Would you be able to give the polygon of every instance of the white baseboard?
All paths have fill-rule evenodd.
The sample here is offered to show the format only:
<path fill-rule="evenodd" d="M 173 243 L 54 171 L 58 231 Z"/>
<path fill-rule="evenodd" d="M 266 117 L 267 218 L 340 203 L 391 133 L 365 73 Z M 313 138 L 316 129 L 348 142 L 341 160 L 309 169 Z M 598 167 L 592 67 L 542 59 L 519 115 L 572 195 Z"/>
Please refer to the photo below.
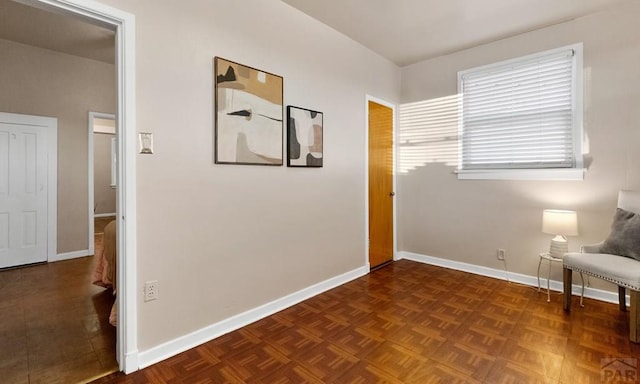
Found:
<path fill-rule="evenodd" d="M 475 274 L 537 287 L 537 276 L 532 276 L 509 272 L 501 269 L 497 269 L 444 259 L 436 257 L 417 254 L 409 252 L 402 251 L 398 253 L 398 259 L 404 259 L 447 268 L 471 273 Z M 584 296 L 590 298 L 611 303 L 618 303 L 618 293 L 587 287 L 585 287 Z M 550 288 L 552 291 L 563 292 L 563 282 L 550 279 Z M 572 293 L 579 296 L 582 289 L 581 285 L 573 284 Z M 541 287 L 546 288 L 547 282 L 546 278 L 541 277 L 540 280 Z"/>
<path fill-rule="evenodd" d="M 120 367 L 123 372 L 128 375 L 129 374 L 136 371 L 142 368 L 139 368 L 139 354 L 137 350 L 132 351 L 125 353 L 125 358 L 124 364 L 120 364 Z"/>
<path fill-rule="evenodd" d="M 83 257 L 91 255 L 91 253 L 87 250 L 79 250 L 81 251 L 76 251 L 64 253 L 60 253 L 52 257 L 48 257 L 48 262 L 53 262 L 72 259 L 77 258 Z"/>
<path fill-rule="evenodd" d="M 207 342 L 213 339 L 235 330 L 294 305 L 309 298 L 348 282 L 369 273 L 369 269 L 364 266 L 329 279 L 247 311 L 232 317 L 213 324 L 199 330 L 138 353 L 138 363 L 140 370 L 170 357 Z"/>
<path fill-rule="evenodd" d="M 115 217 L 116 215 L 115 211 L 114 213 L 108 213 L 94 214 L 94 218 L 111 217 Z"/>
<path fill-rule="evenodd" d="M 368 266 L 363 266 L 278 299 L 216 323 L 186 335 L 177 338 L 147 350 L 138 352 L 135 356 L 131 356 L 131 363 L 142 369 L 240 328 L 294 305 L 316 295 L 365 275 L 370 272 Z M 396 260 L 404 259 L 466 272 L 537 287 L 537 277 L 517 273 L 434 257 L 401 251 L 396 253 Z M 585 297 L 612 303 L 618 303 L 617 293 L 585 287 Z M 564 289 L 562 282 L 551 280 L 550 285 L 551 290 L 560 292 Z M 580 295 L 581 285 L 573 285 L 572 294 Z M 541 285 L 546 288 L 546 279 L 541 277 Z"/>

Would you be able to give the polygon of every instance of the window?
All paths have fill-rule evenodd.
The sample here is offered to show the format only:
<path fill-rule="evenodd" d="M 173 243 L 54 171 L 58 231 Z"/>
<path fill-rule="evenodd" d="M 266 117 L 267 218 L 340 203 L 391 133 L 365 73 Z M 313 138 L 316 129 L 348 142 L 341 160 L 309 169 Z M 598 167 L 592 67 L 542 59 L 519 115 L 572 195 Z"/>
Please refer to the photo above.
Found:
<path fill-rule="evenodd" d="M 583 179 L 582 158 L 582 44 L 575 45 L 459 72 L 458 83 L 461 104 L 458 179 Z"/>

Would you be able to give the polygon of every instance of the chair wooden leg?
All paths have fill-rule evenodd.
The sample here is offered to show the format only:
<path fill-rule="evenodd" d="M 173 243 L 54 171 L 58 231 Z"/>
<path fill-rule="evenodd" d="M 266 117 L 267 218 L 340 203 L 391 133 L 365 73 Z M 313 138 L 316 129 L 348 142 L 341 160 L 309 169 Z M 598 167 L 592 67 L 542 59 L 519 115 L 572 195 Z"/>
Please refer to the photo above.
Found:
<path fill-rule="evenodd" d="M 630 290 L 630 340 L 635 343 L 640 343 L 640 291 Z"/>
<path fill-rule="evenodd" d="M 620 311 L 626 311 L 626 291 L 624 287 L 620 286 L 618 286 L 619 306 Z"/>
<path fill-rule="evenodd" d="M 572 270 L 567 268 L 563 268 L 563 283 L 564 287 L 563 298 L 564 296 L 563 304 L 564 310 L 568 312 L 570 311 L 571 304 L 572 288 Z"/>

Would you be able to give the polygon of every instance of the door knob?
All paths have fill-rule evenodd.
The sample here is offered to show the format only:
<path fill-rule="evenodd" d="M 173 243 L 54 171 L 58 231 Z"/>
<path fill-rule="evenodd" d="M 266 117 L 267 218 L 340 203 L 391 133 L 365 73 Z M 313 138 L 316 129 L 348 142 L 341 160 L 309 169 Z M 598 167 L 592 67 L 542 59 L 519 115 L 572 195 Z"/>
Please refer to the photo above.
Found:
<path fill-rule="evenodd" d="M 391 192 L 390 191 L 389 196 L 395 196 L 395 192 Z"/>

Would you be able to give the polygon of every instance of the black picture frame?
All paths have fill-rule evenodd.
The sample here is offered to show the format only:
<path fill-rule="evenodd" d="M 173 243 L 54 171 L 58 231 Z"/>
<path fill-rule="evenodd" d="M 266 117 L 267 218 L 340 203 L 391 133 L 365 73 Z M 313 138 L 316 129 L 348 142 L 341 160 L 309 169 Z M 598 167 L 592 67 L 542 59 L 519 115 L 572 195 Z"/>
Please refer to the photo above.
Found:
<path fill-rule="evenodd" d="M 287 108 L 287 167 L 323 167 L 323 112 L 290 105 Z"/>

